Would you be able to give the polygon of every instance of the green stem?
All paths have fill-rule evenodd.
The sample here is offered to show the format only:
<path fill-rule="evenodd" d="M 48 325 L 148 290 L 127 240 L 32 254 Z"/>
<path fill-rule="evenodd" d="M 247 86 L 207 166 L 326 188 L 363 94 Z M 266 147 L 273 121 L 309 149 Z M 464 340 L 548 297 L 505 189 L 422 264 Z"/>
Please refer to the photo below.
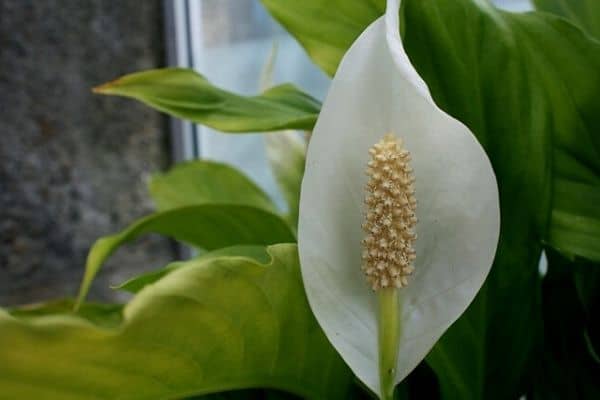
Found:
<path fill-rule="evenodd" d="M 400 332 L 400 306 L 396 288 L 385 288 L 378 291 L 379 325 L 379 369 L 381 392 L 381 400 L 392 400 L 394 392 L 396 367 L 398 358 L 398 352 Z"/>

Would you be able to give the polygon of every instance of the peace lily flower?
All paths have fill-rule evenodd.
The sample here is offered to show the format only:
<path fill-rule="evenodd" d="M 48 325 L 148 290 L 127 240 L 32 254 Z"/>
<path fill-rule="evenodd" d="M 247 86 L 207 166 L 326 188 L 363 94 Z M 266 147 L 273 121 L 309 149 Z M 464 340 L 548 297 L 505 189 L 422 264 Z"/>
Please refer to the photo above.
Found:
<path fill-rule="evenodd" d="M 499 235 L 499 207 L 496 180 L 488 158 L 470 131 L 435 105 L 424 82 L 409 61 L 399 36 L 399 0 L 389 0 L 385 15 L 370 25 L 355 42 L 343 59 L 335 76 L 311 138 L 301 195 L 298 240 L 303 279 L 311 308 L 328 338 L 359 379 L 384 399 L 390 398 L 394 387 L 422 360 L 448 327 L 463 313 L 482 285 L 491 267 Z"/>

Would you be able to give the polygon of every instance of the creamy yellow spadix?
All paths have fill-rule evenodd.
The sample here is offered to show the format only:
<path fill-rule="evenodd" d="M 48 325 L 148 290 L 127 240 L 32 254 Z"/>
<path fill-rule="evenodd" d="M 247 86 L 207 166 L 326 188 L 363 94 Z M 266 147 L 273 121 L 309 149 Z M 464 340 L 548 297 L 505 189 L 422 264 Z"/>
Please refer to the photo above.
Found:
<path fill-rule="evenodd" d="M 410 165 L 410 153 L 403 148 L 402 141 L 392 134 L 388 134 L 368 151 L 371 156 L 366 172 L 369 179 L 366 187 L 364 232 L 362 260 L 362 269 L 373 290 L 392 287 L 399 288 L 408 285 L 408 278 L 414 270 L 413 262 L 417 256 L 413 244 L 416 239 L 415 227 L 417 222 L 413 171 Z"/>

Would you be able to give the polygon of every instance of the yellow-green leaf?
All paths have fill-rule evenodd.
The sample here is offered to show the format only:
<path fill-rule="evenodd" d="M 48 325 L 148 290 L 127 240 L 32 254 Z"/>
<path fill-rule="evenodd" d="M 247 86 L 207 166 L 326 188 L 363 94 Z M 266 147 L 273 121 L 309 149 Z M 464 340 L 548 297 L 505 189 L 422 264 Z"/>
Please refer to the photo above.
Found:
<path fill-rule="evenodd" d="M 242 244 L 261 244 L 265 245 L 277 243 L 295 242 L 295 238 L 285 221 L 276 215 L 254 207 L 235 205 L 206 204 L 184 207 L 158 212 L 137 221 L 121 232 L 114 235 L 104 237 L 95 242 L 87 257 L 85 274 L 81 286 L 78 298 L 78 305 L 83 301 L 95 276 L 103 263 L 119 246 L 133 240 L 142 235 L 150 233 L 158 233 L 195 246 L 207 250 Z"/>
<path fill-rule="evenodd" d="M 269 263 L 270 257 L 263 246 L 249 245 L 239 245 L 227 247 L 204 253 L 193 260 L 196 262 L 219 258 L 225 256 L 246 257 L 261 263 Z M 137 293 L 147 285 L 157 281 L 174 270 L 183 266 L 187 265 L 188 261 L 177 261 L 169 264 L 163 268 L 136 276 L 113 288 L 123 290 L 133 293 Z"/>
<path fill-rule="evenodd" d="M 287 219 L 295 232 L 297 228 L 300 190 L 305 165 L 306 143 L 299 137 L 297 132 L 289 131 L 274 135 L 269 135 L 266 139 L 267 154 L 275 177 L 280 190 L 287 204 Z"/>
<path fill-rule="evenodd" d="M 184 206 L 211 203 L 247 205 L 276 213 L 277 209 L 270 198 L 249 178 L 240 171 L 226 164 L 205 160 L 195 160 L 177 164 L 167 172 L 153 176 L 149 184 L 149 190 L 159 210 L 165 210 Z"/>
<path fill-rule="evenodd" d="M 260 132 L 287 129 L 311 129 L 315 122 L 320 108 L 319 102 L 290 84 L 276 86 L 256 96 L 241 96 L 213 86 L 206 78 L 190 69 L 176 68 L 166 68 L 130 74 L 95 88 L 96 93 L 134 98 L 156 109 L 174 116 L 202 124 L 224 132 Z"/>
<path fill-rule="evenodd" d="M 314 62 L 330 75 L 334 74 L 341 59 L 345 52 L 367 26 L 378 17 L 384 14 L 385 8 L 385 0 L 331 0 L 327 1 L 317 0 L 261 0 L 263 4 L 272 15 L 300 42 Z"/>
<path fill-rule="evenodd" d="M 308 399 L 347 399 L 352 381 L 352 375 L 325 337 L 311 313 L 304 292 L 300 276 L 296 245 L 283 244 L 269 247 L 270 262 L 263 264 L 248 258 L 230 257 L 191 261 L 157 282 L 144 288 L 122 310 L 122 321 L 116 325 L 107 326 L 64 310 L 30 313 L 0 311 L 0 399 L 79 400 L 127 399 L 135 400 L 178 399 L 191 396 L 245 388 L 267 387 L 287 391 Z"/>

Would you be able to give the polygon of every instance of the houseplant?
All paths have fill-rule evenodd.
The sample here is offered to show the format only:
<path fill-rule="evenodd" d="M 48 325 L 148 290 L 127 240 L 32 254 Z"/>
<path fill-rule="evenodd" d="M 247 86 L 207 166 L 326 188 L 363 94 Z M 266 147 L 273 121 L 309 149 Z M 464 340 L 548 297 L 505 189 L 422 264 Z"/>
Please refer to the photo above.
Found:
<path fill-rule="evenodd" d="M 430 1 L 404 0 L 400 13 L 404 47 L 409 59 L 439 108 L 466 126 L 474 134 L 491 161 L 499 189 L 501 221 L 500 240 L 490 274 L 468 309 L 445 333 L 414 372 L 396 386 L 396 396 L 458 398 L 596 398 L 598 394 L 598 328 L 592 316 L 597 307 L 600 218 L 600 140 L 598 136 L 600 102 L 598 7 L 591 1 L 573 1 L 571 9 L 553 1 L 536 1 L 539 9 L 565 15 L 557 16 L 542 12 L 511 14 L 496 9 L 483 0 Z M 299 188 L 304 160 L 302 144 L 288 134 L 272 146 L 293 163 L 276 173 L 288 198 L 288 212 L 279 211 L 253 183 L 230 167 L 202 161 L 181 166 L 152 180 L 151 191 L 160 210 L 116 235 L 97 242 L 91 250 L 79 302 L 61 301 L 0 312 L 0 342 L 11 343 L 0 352 L 0 398 L 177 398 L 251 388 L 274 388 L 287 392 L 245 391 L 228 395 L 242 398 L 298 395 L 309 398 L 347 398 L 373 395 L 357 378 L 322 331 L 323 322 L 314 318 L 303 284 L 295 239 Z M 218 89 L 192 71 L 164 70 L 132 75 L 97 89 L 105 93 L 131 96 L 166 112 L 229 132 L 297 130 L 313 130 L 321 104 L 289 85 L 273 88 L 255 98 L 244 98 Z M 334 76 L 343 55 L 364 30 L 385 12 L 384 1 L 263 1 L 268 10 L 295 36 L 322 70 Z M 117 246 L 147 232 L 159 232 L 207 251 L 194 260 L 177 262 L 153 273 L 138 277 L 121 286 L 137 295 L 125 306 L 84 303 L 85 293 L 102 262 Z M 542 251 L 547 257 L 547 272 L 538 271 Z"/>

